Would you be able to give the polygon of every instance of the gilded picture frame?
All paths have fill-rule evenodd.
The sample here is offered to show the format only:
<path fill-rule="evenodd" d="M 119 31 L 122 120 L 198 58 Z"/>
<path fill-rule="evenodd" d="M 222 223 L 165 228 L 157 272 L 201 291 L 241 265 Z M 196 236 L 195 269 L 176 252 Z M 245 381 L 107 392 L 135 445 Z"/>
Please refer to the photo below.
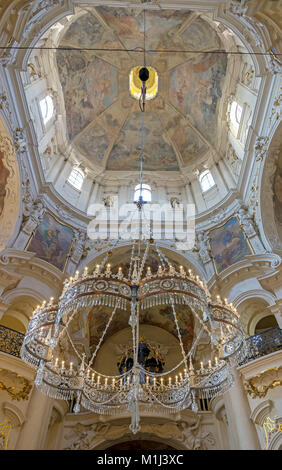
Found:
<path fill-rule="evenodd" d="M 35 253 L 37 257 L 51 264 L 63 272 L 65 272 L 67 261 L 68 261 L 73 244 L 74 232 L 73 228 L 69 225 L 61 221 L 53 214 L 47 210 L 44 213 L 42 220 L 32 234 L 25 248 L 25 251 L 29 251 Z"/>
<path fill-rule="evenodd" d="M 246 256 L 255 254 L 247 236 L 236 215 L 232 215 L 221 224 L 208 230 L 209 247 L 211 252 L 212 259 L 216 273 L 219 274 L 230 266 L 238 262 L 243 260 Z M 223 231 L 219 232 L 221 228 Z"/>

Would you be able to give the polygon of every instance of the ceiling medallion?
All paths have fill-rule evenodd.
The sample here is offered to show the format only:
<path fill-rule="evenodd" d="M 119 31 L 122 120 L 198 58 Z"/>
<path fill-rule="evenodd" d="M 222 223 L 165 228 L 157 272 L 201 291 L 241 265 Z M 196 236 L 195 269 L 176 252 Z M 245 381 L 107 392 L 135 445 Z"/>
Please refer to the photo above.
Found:
<path fill-rule="evenodd" d="M 153 245 L 147 240 L 141 251 L 133 242 L 128 272 L 124 273 L 121 267 L 112 273 L 107 254 L 102 262 L 90 273 L 86 267 L 81 275 L 77 270 L 75 277 L 66 280 L 60 297 L 56 303 L 51 299 L 36 308 L 28 327 L 21 350 L 22 359 L 37 370 L 35 385 L 44 393 L 56 399 L 75 400 L 74 412 L 79 412 L 81 408 L 100 414 L 116 415 L 129 413 L 131 417 L 130 429 L 135 435 L 140 429 L 140 413 L 152 407 L 156 410 L 161 409 L 174 413 L 190 407 L 197 412 L 197 398 L 211 398 L 228 390 L 232 384 L 231 365 L 236 364 L 241 360 L 245 350 L 245 338 L 236 308 L 218 296 L 213 300 L 206 286 L 190 269 L 187 273 L 183 266 L 174 267 L 169 262 L 155 241 Z M 146 362 L 142 350 L 149 345 L 140 337 L 140 310 L 149 310 L 157 307 L 169 309 L 182 358 L 171 368 L 164 368 L 164 361 L 154 352 L 153 357 L 156 368 Z M 130 367 L 121 360 L 116 375 L 108 375 L 95 368 L 95 359 L 114 320 L 123 311 L 128 312 L 128 323 L 131 329 L 130 356 Z M 93 352 L 87 345 L 83 353 L 77 345 L 77 334 L 86 317 L 86 312 L 91 310 L 91 315 L 100 312 L 101 306 L 107 311 L 108 321 Z M 179 321 L 179 313 L 186 305 L 187 315 L 193 313 L 195 329 L 192 346 L 185 349 L 182 338 L 183 328 Z M 160 265 L 156 271 L 150 263 L 151 249 L 159 259 Z"/>
<path fill-rule="evenodd" d="M 140 69 L 144 69 L 144 66 L 136 66 L 130 71 L 129 78 L 129 88 L 131 96 L 138 100 L 140 99 L 142 92 L 142 82 L 139 76 Z M 150 100 L 156 97 L 158 92 L 158 75 L 155 69 L 150 66 L 145 67 L 149 73 L 148 79 L 146 81 L 146 100 Z"/>

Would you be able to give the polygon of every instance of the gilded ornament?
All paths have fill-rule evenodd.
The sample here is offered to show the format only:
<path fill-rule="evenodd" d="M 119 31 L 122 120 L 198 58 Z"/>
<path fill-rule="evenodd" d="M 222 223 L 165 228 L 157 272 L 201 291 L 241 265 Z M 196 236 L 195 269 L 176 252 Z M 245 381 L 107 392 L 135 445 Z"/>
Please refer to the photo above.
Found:
<path fill-rule="evenodd" d="M 28 400 L 29 396 L 32 386 L 28 380 L 22 376 L 14 372 L 7 369 L 0 369 L 0 390 L 6 391 L 8 393 L 12 400 L 16 400 L 19 401 L 24 400 Z"/>
<path fill-rule="evenodd" d="M 245 388 L 248 394 L 253 398 L 264 398 L 268 392 L 270 390 L 278 386 L 282 386 L 282 366 L 278 367 L 272 368 L 266 370 L 259 374 L 249 379 L 245 383 Z"/>

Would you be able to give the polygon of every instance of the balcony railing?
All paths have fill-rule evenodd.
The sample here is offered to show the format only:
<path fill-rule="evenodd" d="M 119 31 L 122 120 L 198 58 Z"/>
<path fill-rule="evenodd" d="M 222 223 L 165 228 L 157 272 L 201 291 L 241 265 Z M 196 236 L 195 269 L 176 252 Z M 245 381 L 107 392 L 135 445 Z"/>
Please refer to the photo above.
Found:
<path fill-rule="evenodd" d="M 278 327 L 274 327 L 263 331 L 262 332 L 249 337 L 246 341 L 247 349 L 247 355 L 239 365 L 242 365 L 261 357 L 277 351 L 282 349 L 282 330 Z"/>
<path fill-rule="evenodd" d="M 261 357 L 282 349 L 282 330 L 278 327 L 274 327 L 254 335 L 246 339 L 247 347 L 247 354 L 240 364 L 241 365 L 245 364 L 260 357 Z M 17 331 L 4 326 L 0 325 L 0 351 L 20 358 L 20 352 L 23 340 L 25 335 Z M 200 407 L 204 412 L 206 409 L 207 405 L 204 402 Z"/>
<path fill-rule="evenodd" d="M 17 357 L 19 358 L 20 356 L 20 352 L 23 341 L 25 335 L 24 334 L 17 331 L 4 326 L 0 325 L 0 351 Z"/>

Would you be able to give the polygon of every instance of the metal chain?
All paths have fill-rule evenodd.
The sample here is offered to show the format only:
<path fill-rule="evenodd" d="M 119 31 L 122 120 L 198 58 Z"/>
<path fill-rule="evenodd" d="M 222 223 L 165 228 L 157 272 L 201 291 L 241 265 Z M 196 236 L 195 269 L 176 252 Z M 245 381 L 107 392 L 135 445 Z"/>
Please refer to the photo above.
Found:
<path fill-rule="evenodd" d="M 97 346 L 94 352 L 88 365 L 88 367 L 90 367 L 95 358 L 98 351 L 106 333 L 116 312 L 117 309 L 120 305 L 120 299 L 118 299 L 118 301 L 109 319 L 101 337 Z"/>

